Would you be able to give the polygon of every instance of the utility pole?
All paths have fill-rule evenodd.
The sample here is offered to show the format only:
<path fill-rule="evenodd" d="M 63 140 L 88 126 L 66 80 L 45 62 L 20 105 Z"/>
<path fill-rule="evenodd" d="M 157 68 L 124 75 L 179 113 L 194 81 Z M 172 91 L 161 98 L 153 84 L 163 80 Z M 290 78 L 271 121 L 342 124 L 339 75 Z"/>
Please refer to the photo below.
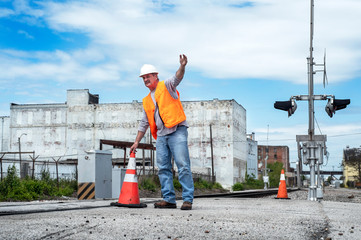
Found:
<path fill-rule="evenodd" d="M 21 151 L 21 138 L 23 135 L 27 135 L 26 133 L 22 133 L 18 138 L 19 150 L 19 160 L 20 164 L 19 168 L 20 174 L 20 178 L 22 178 L 22 166 Z"/>
<path fill-rule="evenodd" d="M 314 143 L 314 77 L 313 79 L 314 74 L 313 65 L 314 67 L 313 48 L 313 43 L 314 21 L 314 0 L 311 0 L 310 17 L 310 49 L 309 47 L 310 54 L 308 60 L 307 58 L 308 64 L 308 99 L 309 121 L 308 135 L 309 151 L 308 153 L 310 161 L 310 183 L 309 196 L 309 200 L 316 200 L 316 193 L 317 189 L 315 185 L 315 166 L 317 159 L 315 155 L 315 149 L 316 147 Z"/>
<path fill-rule="evenodd" d="M 212 124 L 210 124 L 210 139 L 211 155 L 211 168 L 212 174 L 211 172 L 212 176 L 212 183 L 215 183 L 214 167 L 214 163 L 213 148 L 212 132 Z"/>
<path fill-rule="evenodd" d="M 325 108 L 327 113 L 331 118 L 336 111 L 346 108 L 349 103 L 350 105 L 350 99 L 337 99 L 332 95 L 314 95 L 314 81 L 313 77 L 316 72 L 323 71 L 323 79 L 324 87 L 327 80 L 325 58 L 323 64 L 315 64 L 313 56 L 313 44 L 314 22 L 314 0 L 311 0 L 310 13 L 310 38 L 309 57 L 307 58 L 308 68 L 308 95 L 303 95 L 291 96 L 290 101 L 276 101 L 274 105 L 276 109 L 287 111 L 289 117 L 296 111 L 297 107 L 296 100 L 308 101 L 309 118 L 308 129 L 308 135 L 297 135 L 296 138 L 299 154 L 302 151 L 303 164 L 310 165 L 310 185 L 309 189 L 308 200 L 315 201 L 323 198 L 323 194 L 320 183 L 321 178 L 319 174 L 319 166 L 323 164 L 323 156 L 327 153 L 325 144 L 326 140 L 326 135 L 315 135 L 314 130 L 314 100 L 329 100 Z M 322 66 L 324 70 L 314 70 L 314 66 Z M 316 166 L 318 175 L 316 186 Z M 301 169 L 302 162 L 300 162 L 298 168 Z"/>
<path fill-rule="evenodd" d="M 2 132 L 1 137 L 1 152 L 3 152 L 3 147 L 4 133 L 4 117 L 1 117 L 2 121 L 2 129 L 1 134 Z"/>
<path fill-rule="evenodd" d="M 267 138 L 266 155 L 265 159 L 264 176 L 264 189 L 266 190 L 268 189 L 269 179 L 268 174 L 267 161 L 269 157 L 269 152 L 268 139 L 269 129 L 269 125 L 267 125 Z"/>

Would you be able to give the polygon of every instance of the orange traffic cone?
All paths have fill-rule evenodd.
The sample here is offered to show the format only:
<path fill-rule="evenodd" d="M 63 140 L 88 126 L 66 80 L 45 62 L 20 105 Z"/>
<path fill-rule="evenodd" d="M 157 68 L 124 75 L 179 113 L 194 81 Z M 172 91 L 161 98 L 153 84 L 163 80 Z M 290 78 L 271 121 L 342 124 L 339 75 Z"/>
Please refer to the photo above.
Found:
<path fill-rule="evenodd" d="M 111 206 L 125 207 L 138 208 L 143 208 L 148 206 L 144 203 L 140 203 L 139 193 L 138 186 L 136 171 L 136 164 L 135 153 L 131 152 L 126 172 L 122 186 L 118 202 L 116 203 L 111 203 Z"/>
<path fill-rule="evenodd" d="M 281 174 L 279 187 L 278 192 L 276 199 L 291 199 L 289 198 L 288 197 L 286 183 L 285 179 L 284 170 L 285 169 L 282 169 Z"/>

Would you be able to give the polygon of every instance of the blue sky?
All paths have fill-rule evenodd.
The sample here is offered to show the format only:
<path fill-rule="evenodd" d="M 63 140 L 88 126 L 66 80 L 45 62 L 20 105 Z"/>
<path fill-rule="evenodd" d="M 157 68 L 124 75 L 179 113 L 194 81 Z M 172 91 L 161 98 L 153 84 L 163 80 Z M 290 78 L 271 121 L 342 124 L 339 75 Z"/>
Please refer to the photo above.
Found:
<path fill-rule="evenodd" d="M 273 109 L 275 100 L 287 100 L 293 95 L 307 95 L 307 58 L 309 54 L 309 0 L 279 1 L 264 0 L 246 1 L 226 0 L 220 1 L 204 0 L 164 1 L 126 0 L 52 1 L 0 0 L 0 116 L 9 116 L 9 103 L 60 103 L 65 101 L 67 89 L 89 89 L 91 93 L 100 95 L 100 103 L 116 103 L 142 99 L 149 92 L 138 77 L 140 67 L 145 63 L 151 63 L 159 69 L 161 80 L 171 76 L 178 68 L 178 55 L 184 52 L 189 58 L 186 75 L 178 90 L 183 100 L 234 99 L 247 110 L 247 133 L 255 132 L 259 144 L 286 145 L 290 147 L 291 162 L 297 160 L 295 134 L 307 134 L 308 124 L 308 113 L 307 102 L 299 100 L 297 112 L 288 119 L 286 112 Z M 315 101 L 316 134 L 328 134 L 327 144 L 330 157 L 324 169 L 339 169 L 342 158 L 342 151 L 346 146 L 357 147 L 361 146 L 361 101 L 359 96 L 361 69 L 361 33 L 358 29 L 361 24 L 361 2 L 357 0 L 335 0 L 323 1 L 315 0 L 314 61 L 322 64 L 325 48 L 327 53 L 327 71 L 329 83 L 324 89 L 321 72 L 315 75 L 315 94 L 331 94 L 339 98 L 351 98 L 351 104 L 344 110 L 339 111 L 330 119 L 324 110 L 327 101 Z"/>

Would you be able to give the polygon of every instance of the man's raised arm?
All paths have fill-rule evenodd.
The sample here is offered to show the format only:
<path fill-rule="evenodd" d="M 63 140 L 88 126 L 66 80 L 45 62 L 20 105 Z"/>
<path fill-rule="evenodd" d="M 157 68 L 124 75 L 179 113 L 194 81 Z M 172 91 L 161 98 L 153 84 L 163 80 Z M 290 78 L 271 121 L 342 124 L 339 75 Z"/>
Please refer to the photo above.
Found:
<path fill-rule="evenodd" d="M 184 76 L 185 72 L 185 67 L 187 64 L 187 59 L 186 55 L 182 54 L 181 56 L 180 54 L 180 66 L 176 73 L 176 78 L 180 80 L 182 80 Z"/>

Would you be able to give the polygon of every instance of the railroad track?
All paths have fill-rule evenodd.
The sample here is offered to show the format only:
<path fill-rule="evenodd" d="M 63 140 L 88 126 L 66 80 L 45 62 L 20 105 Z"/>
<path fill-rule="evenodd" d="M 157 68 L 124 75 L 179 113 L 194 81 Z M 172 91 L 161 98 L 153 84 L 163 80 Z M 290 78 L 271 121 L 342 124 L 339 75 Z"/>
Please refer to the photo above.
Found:
<path fill-rule="evenodd" d="M 214 194 L 200 195 L 194 197 L 196 198 L 215 198 L 219 197 L 238 198 L 243 198 L 241 197 L 248 198 L 254 198 L 272 195 L 277 195 L 278 191 L 278 189 L 274 188 L 270 189 L 266 189 L 268 190 L 261 189 L 253 190 L 237 191 L 228 193 L 220 193 Z M 287 192 L 291 192 L 301 190 L 298 188 L 287 188 Z"/>
<path fill-rule="evenodd" d="M 35 202 L 37 203 L 32 202 L 12 203 L 8 204 L 0 205 L 0 216 L 18 215 L 31 214 L 50 212 L 62 211 L 83 210 L 96 208 L 111 207 L 110 203 L 113 201 L 114 203 L 114 199 L 105 199 L 103 200 L 86 200 L 82 201 L 74 200 L 76 201 L 69 200 L 71 201 L 41 202 L 43 203 Z M 195 198 L 254 198 L 272 195 L 276 195 L 279 189 L 271 189 L 265 190 L 249 190 L 226 193 L 222 193 L 201 195 L 196 195 Z M 160 200 L 158 199 L 147 199 L 142 203 L 150 204 Z M 300 190 L 297 188 L 288 188 L 287 191 L 290 192 Z M 177 198 L 177 200 L 181 200 L 181 198 Z"/>

